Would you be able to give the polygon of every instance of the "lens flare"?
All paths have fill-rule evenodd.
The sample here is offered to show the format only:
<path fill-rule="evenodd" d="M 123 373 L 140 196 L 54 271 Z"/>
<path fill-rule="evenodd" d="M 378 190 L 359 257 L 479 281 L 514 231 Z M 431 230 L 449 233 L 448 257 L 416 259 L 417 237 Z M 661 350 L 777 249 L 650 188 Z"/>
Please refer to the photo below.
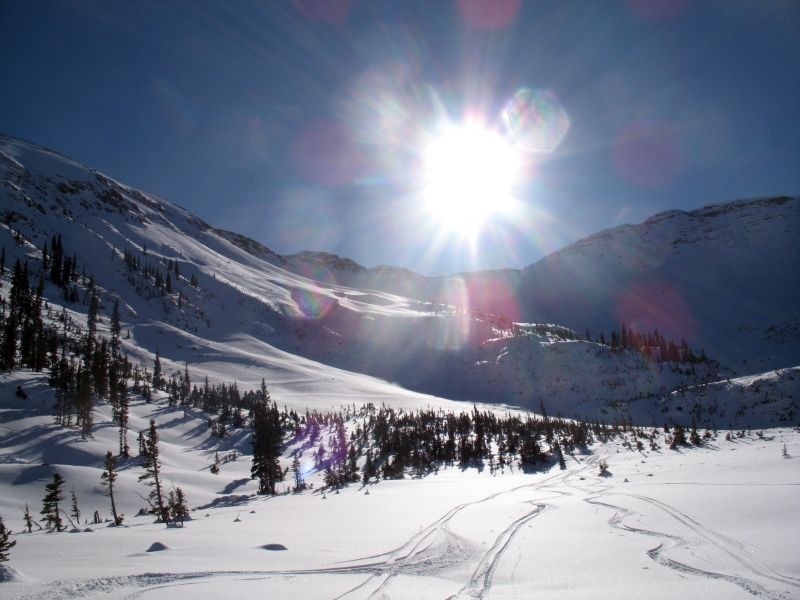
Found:
<path fill-rule="evenodd" d="M 424 152 L 424 164 L 425 200 L 428 210 L 447 228 L 455 229 L 462 233 L 474 234 L 491 214 L 510 210 L 514 206 L 513 189 L 518 181 L 522 163 L 518 154 L 501 135 L 478 124 L 447 125 L 430 142 Z"/>
<path fill-rule="evenodd" d="M 320 319 L 329 314 L 338 304 L 336 298 L 304 288 L 297 288 L 292 290 L 291 296 L 297 305 L 299 310 L 304 316 L 316 319 Z"/>
<path fill-rule="evenodd" d="M 503 118 L 509 132 L 521 148 L 528 152 L 537 153 L 548 153 L 553 151 L 560 143 L 566 134 L 570 126 L 568 115 L 553 92 L 523 88 L 514 95 L 506 105 L 503 111 Z"/>

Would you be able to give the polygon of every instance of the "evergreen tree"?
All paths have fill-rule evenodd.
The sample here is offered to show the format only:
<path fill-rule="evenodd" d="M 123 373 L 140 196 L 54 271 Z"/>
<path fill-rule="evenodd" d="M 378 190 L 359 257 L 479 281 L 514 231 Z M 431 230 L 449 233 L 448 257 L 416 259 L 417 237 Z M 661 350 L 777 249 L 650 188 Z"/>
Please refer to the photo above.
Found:
<path fill-rule="evenodd" d="M 49 531 L 55 531 L 60 532 L 64 529 L 59 506 L 59 503 L 64 500 L 61 488 L 64 484 L 64 480 L 57 471 L 53 477 L 53 481 L 45 485 L 46 494 L 43 500 L 43 507 L 41 513 Z"/>
<path fill-rule="evenodd" d="M 671 449 L 675 449 L 679 445 L 686 445 L 687 441 L 686 442 L 685 432 L 684 428 L 680 424 L 676 424 L 673 430 L 672 438 L 673 436 L 672 442 L 670 446 Z"/>
<path fill-rule="evenodd" d="M 164 496 L 162 492 L 162 484 L 160 473 L 161 466 L 159 460 L 160 449 L 158 444 L 159 438 L 156 425 L 155 420 L 151 419 L 148 434 L 145 443 L 147 455 L 141 466 L 146 470 L 145 474 L 139 476 L 139 481 L 144 481 L 145 484 L 153 488 L 150 493 L 147 499 L 150 506 L 149 513 L 157 517 L 162 523 L 169 523 L 169 508 L 164 500 Z"/>
<path fill-rule="evenodd" d="M 258 399 L 253 408 L 253 435 L 252 439 L 253 459 L 251 470 L 251 478 L 260 480 L 258 494 L 265 494 L 274 495 L 276 483 L 283 480 L 283 472 L 280 466 L 279 458 L 281 454 L 282 434 L 279 412 L 275 403 L 269 401 L 267 393 L 267 400 Z"/>
<path fill-rule="evenodd" d="M 96 330 L 99 306 L 99 299 L 95 291 L 92 291 L 90 296 L 87 314 L 87 329 L 88 333 L 87 340 L 87 353 L 92 350 L 96 334 Z"/>
<path fill-rule="evenodd" d="M 152 387 L 155 389 L 161 389 L 163 384 L 162 369 L 160 358 L 159 350 L 157 348 L 154 363 L 154 369 L 152 377 Z"/>
<path fill-rule="evenodd" d="M 699 446 L 701 443 L 701 438 L 699 433 L 697 429 L 697 424 L 694 416 L 692 419 L 692 427 L 690 433 L 690 440 L 691 444 Z"/>
<path fill-rule="evenodd" d="M 121 332 L 121 328 L 119 308 L 119 301 L 115 300 L 111 321 L 111 347 L 112 355 L 116 356 L 119 350 L 119 341 Z"/>
<path fill-rule="evenodd" d="M 0 517 L 0 562 L 5 562 L 9 560 L 8 550 L 17 544 L 16 540 L 9 542 L 9 536 L 11 532 L 4 524 L 2 517 Z"/>
<path fill-rule="evenodd" d="M 78 414 L 78 419 L 81 426 L 82 439 L 86 439 L 92 435 L 93 418 L 92 420 L 93 398 L 92 381 L 90 367 L 88 360 L 84 360 L 84 363 L 80 366 L 76 375 L 76 381 L 75 404 Z"/>
<path fill-rule="evenodd" d="M 118 514 L 116 509 L 113 491 L 114 484 L 118 476 L 116 469 L 119 462 L 112 452 L 108 451 L 104 460 L 104 470 L 101 475 L 101 485 L 107 488 L 107 495 L 111 501 L 112 515 L 114 520 L 114 524 L 118 526 L 122 524 L 124 519 L 124 514 Z"/>
<path fill-rule="evenodd" d="M 16 317 L 12 313 L 7 316 L 3 330 L 3 335 L 2 346 L 0 349 L 0 360 L 3 370 L 11 370 L 15 367 L 17 346 L 18 324 Z"/>
<path fill-rule="evenodd" d="M 119 457 L 125 459 L 130 458 L 130 450 L 127 439 L 129 412 L 129 400 L 126 393 L 122 393 L 119 398 L 119 408 L 118 412 L 119 426 Z"/>
<path fill-rule="evenodd" d="M 181 488 L 177 487 L 174 491 L 170 491 L 168 503 L 170 514 L 172 521 L 176 523 L 180 522 L 181 527 L 183 527 L 185 518 L 189 515 L 189 510 L 187 500 Z"/>
<path fill-rule="evenodd" d="M 373 460 L 372 450 L 368 450 L 366 456 L 365 463 L 363 467 L 363 478 L 362 480 L 365 485 L 369 482 L 370 478 L 375 475 L 375 468 Z"/>
<path fill-rule="evenodd" d="M 302 474 L 301 465 L 298 454 L 295 454 L 292 464 L 291 469 L 293 473 L 294 477 L 295 489 L 295 493 L 305 489 L 305 482 Z"/>

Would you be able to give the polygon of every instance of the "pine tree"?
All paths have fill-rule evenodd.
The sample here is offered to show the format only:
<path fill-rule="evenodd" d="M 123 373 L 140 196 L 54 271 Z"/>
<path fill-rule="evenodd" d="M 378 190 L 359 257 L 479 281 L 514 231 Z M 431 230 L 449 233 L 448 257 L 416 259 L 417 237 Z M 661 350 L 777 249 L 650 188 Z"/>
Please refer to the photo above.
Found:
<path fill-rule="evenodd" d="M 76 383 L 75 404 L 78 414 L 78 418 L 80 422 L 82 438 L 86 439 L 92 435 L 92 431 L 93 421 L 92 417 L 93 401 L 93 390 L 90 366 L 87 356 L 82 364 L 79 368 L 76 377 Z"/>
<path fill-rule="evenodd" d="M 97 322 L 99 306 L 99 299 L 95 291 L 92 291 L 90 296 L 87 314 L 87 329 L 88 333 L 87 338 L 87 352 L 91 352 L 96 335 Z"/>
<path fill-rule="evenodd" d="M 291 469 L 294 475 L 295 493 L 305 489 L 305 483 L 304 479 L 302 475 L 301 465 L 297 453 L 294 457 L 292 464 Z"/>
<path fill-rule="evenodd" d="M 684 428 L 680 424 L 676 424 L 673 430 L 672 439 L 670 446 L 671 449 L 675 449 L 679 445 L 686 445 L 687 441 L 686 442 L 685 432 Z"/>
<path fill-rule="evenodd" d="M 694 416 L 692 419 L 692 427 L 690 433 L 690 440 L 691 444 L 699 446 L 701 443 L 701 438 L 697 429 L 697 424 Z"/>
<path fill-rule="evenodd" d="M 215 459 L 213 464 L 211 465 L 210 470 L 211 473 L 216 475 L 219 474 L 220 470 L 219 465 L 220 465 L 220 461 L 219 457 L 218 452 L 215 452 Z"/>
<path fill-rule="evenodd" d="M 119 341 L 121 332 L 121 328 L 119 308 L 119 301 L 115 300 L 111 321 L 111 347 L 112 355 L 116 356 L 119 350 Z"/>
<path fill-rule="evenodd" d="M 64 500 L 61 488 L 64 484 L 64 480 L 57 471 L 53 477 L 53 481 L 45 485 L 46 494 L 43 500 L 43 507 L 41 513 L 49 531 L 55 531 L 60 532 L 64 529 L 59 506 L 59 503 Z"/>
<path fill-rule="evenodd" d="M 267 393 L 267 400 L 259 400 L 255 402 L 253 409 L 253 435 L 252 439 L 253 453 L 253 461 L 251 469 L 251 478 L 260 480 L 258 494 L 265 494 L 274 495 L 276 483 L 283 480 L 283 472 L 280 466 L 279 458 L 281 454 L 282 434 L 279 413 L 275 403 L 270 401 Z"/>
<path fill-rule="evenodd" d="M 375 474 L 375 469 L 373 461 L 372 450 L 368 450 L 366 456 L 365 463 L 363 467 L 363 478 L 362 480 L 365 485 L 369 482 L 370 478 Z"/>
<path fill-rule="evenodd" d="M 155 389 L 161 389 L 162 385 L 162 368 L 160 358 L 159 350 L 157 348 L 154 361 L 154 369 L 152 377 L 152 387 Z"/>
<path fill-rule="evenodd" d="M 119 430 L 119 457 L 125 459 L 130 458 L 130 449 L 128 444 L 127 437 L 129 414 L 129 401 L 126 393 L 122 393 L 119 398 L 119 403 L 118 416 L 120 429 Z"/>
<path fill-rule="evenodd" d="M 164 500 L 164 496 L 162 492 L 162 484 L 160 473 L 161 466 L 158 461 L 160 450 L 158 443 L 159 439 L 155 420 L 151 419 L 148 434 L 145 443 L 147 454 L 146 458 L 141 465 L 146 471 L 139 479 L 152 488 L 147 500 L 150 506 L 149 513 L 155 515 L 158 519 L 164 523 L 169 523 L 169 508 Z"/>
<path fill-rule="evenodd" d="M 124 514 L 118 514 L 116 509 L 113 491 L 114 484 L 118 476 L 116 469 L 119 463 L 118 459 L 114 456 L 112 452 L 108 451 L 104 460 L 104 470 L 101 475 L 101 485 L 107 488 L 107 495 L 111 501 L 112 514 L 115 526 L 120 526 L 123 522 L 124 518 Z"/>
<path fill-rule="evenodd" d="M 177 487 L 174 491 L 170 491 L 168 503 L 172 521 L 176 523 L 180 522 L 181 527 L 183 527 L 185 518 L 189 515 L 189 510 L 186 497 L 181 488 Z"/>
<path fill-rule="evenodd" d="M 16 540 L 9 542 L 9 536 L 11 532 L 4 524 L 2 517 L 0 517 L 0 562 L 7 562 L 9 559 L 8 551 L 17 544 Z"/>

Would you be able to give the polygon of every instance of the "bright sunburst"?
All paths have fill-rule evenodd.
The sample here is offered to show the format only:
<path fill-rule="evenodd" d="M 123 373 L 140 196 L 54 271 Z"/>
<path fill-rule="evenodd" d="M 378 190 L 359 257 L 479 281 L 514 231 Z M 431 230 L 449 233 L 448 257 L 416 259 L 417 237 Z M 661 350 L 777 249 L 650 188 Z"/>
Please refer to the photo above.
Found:
<path fill-rule="evenodd" d="M 479 124 L 447 125 L 429 143 L 424 152 L 424 198 L 427 209 L 447 228 L 456 230 L 463 235 L 475 235 L 489 216 L 495 213 L 509 211 L 514 203 L 512 192 L 519 179 L 521 167 L 521 159 L 517 151 L 499 134 Z"/>

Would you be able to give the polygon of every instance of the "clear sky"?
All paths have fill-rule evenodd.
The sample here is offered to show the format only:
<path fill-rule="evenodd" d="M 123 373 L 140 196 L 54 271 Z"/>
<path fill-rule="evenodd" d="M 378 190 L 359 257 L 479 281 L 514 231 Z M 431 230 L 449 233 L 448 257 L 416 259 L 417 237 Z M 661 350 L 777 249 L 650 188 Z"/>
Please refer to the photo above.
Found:
<path fill-rule="evenodd" d="M 621 223 L 638 223 L 657 212 L 746 197 L 800 193 L 800 3 L 794 1 L 666 0 L 547 1 L 543 0 L 341 0 L 116 2 L 111 1 L 0 1 L 0 131 L 52 148 L 116 179 L 179 204 L 214 226 L 246 234 L 283 255 L 305 249 L 331 251 L 364 265 L 395 264 L 429 275 L 503 267 L 521 268 L 579 238 Z"/>

